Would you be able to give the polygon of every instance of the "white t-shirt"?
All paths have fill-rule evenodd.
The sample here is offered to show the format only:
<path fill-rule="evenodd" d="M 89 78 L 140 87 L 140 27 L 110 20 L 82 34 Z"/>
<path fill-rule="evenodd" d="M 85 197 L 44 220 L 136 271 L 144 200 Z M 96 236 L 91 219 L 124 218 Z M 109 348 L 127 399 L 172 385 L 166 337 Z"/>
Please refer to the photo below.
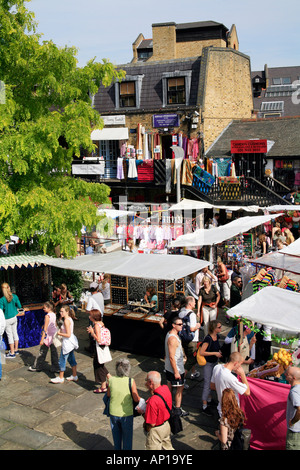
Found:
<path fill-rule="evenodd" d="M 96 310 L 100 310 L 100 311 L 103 317 L 104 309 L 104 301 L 102 293 L 98 292 L 96 294 L 92 294 L 89 296 L 87 305 L 86 309 L 87 311 Z"/>
<path fill-rule="evenodd" d="M 234 391 L 238 404 L 240 403 L 239 398 L 239 394 L 243 395 L 247 389 L 247 385 L 240 382 L 239 381 L 236 376 L 232 374 L 230 370 L 226 368 L 223 364 L 218 364 L 214 367 L 211 382 L 215 384 L 216 391 L 218 398 L 219 403 L 217 408 L 220 416 L 221 416 L 221 412 L 222 394 L 224 389 L 230 388 Z"/>

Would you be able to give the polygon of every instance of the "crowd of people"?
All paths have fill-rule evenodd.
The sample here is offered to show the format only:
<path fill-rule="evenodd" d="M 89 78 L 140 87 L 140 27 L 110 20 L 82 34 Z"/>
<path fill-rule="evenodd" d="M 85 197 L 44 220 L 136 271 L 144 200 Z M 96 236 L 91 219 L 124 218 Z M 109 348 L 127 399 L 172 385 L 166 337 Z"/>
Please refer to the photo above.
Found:
<path fill-rule="evenodd" d="M 183 390 L 188 390 L 187 378 L 193 380 L 200 376 L 197 359 L 197 353 L 205 359 L 202 369 L 203 384 L 201 413 L 213 417 L 212 406 L 217 405 L 219 424 L 216 434 L 221 450 L 238 449 L 236 437 L 246 423 L 246 417 L 240 406 L 240 395 L 249 396 L 251 391 L 246 375 L 256 362 L 255 349 L 257 336 L 247 327 L 240 328 L 235 323 L 221 346 L 220 334 L 222 325 L 218 318 L 218 304 L 234 306 L 242 299 L 242 277 L 238 274 L 225 272 L 219 259 L 215 274 L 206 267 L 195 278 L 195 296 L 189 295 L 174 299 L 171 307 L 164 315 L 160 325 L 164 334 L 165 358 L 163 375 L 154 370 L 147 373 L 145 384 L 151 395 L 145 402 L 141 397 L 134 379 L 130 377 L 131 367 L 128 359 L 122 357 L 116 361 L 115 375 L 109 372 L 106 365 L 112 360 L 110 352 L 110 333 L 103 321 L 105 297 L 109 277 L 90 283 L 90 294 L 86 309 L 89 323 L 86 330 L 90 340 L 89 351 L 92 355 L 95 381 L 95 393 L 101 394 L 108 402 L 108 412 L 115 450 L 132 450 L 134 414 L 138 413 L 144 417 L 145 450 L 172 450 L 170 419 L 172 413 L 184 419 L 190 413 L 182 408 Z M 53 291 L 53 299 L 44 303 L 45 320 L 42 330 L 39 353 L 29 371 L 42 371 L 47 354 L 50 349 L 52 371 L 58 374 L 50 383 L 59 384 L 64 382 L 67 361 L 73 371 L 65 380 L 78 382 L 76 354 L 79 345 L 74 330 L 75 310 L 72 305 L 74 299 L 64 284 Z M 7 357 L 14 358 L 18 353 L 18 339 L 16 325 L 16 316 L 22 307 L 17 295 L 11 293 L 9 285 L 5 283 L 2 287 L 3 296 L 0 300 L 0 335 L 3 317 L 9 345 Z M 300 403 L 300 380 L 298 368 L 289 367 L 286 376 L 292 386 L 287 405 L 288 430 L 287 437 L 287 448 L 299 449 Z M 228 290 L 220 288 L 220 283 L 228 282 Z M 151 301 L 153 293 L 147 290 L 147 300 Z M 237 350 L 236 337 L 241 347 Z M 61 347 L 60 356 L 57 350 Z"/>

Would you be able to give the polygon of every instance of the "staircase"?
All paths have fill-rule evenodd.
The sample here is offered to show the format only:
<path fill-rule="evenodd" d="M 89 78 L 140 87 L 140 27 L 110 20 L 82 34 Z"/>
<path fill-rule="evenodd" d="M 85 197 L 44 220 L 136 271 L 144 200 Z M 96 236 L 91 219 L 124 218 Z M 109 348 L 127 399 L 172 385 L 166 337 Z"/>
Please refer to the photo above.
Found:
<path fill-rule="evenodd" d="M 290 203 L 282 197 L 291 190 L 275 179 L 267 177 L 261 182 L 253 177 L 239 177 L 239 183 L 230 183 L 222 184 L 217 180 L 210 186 L 199 184 L 193 180 L 193 186 L 183 185 L 184 190 L 192 194 L 199 199 L 214 205 L 222 204 L 223 205 L 256 205 L 262 207 L 266 207 L 272 205 L 289 205 Z"/>

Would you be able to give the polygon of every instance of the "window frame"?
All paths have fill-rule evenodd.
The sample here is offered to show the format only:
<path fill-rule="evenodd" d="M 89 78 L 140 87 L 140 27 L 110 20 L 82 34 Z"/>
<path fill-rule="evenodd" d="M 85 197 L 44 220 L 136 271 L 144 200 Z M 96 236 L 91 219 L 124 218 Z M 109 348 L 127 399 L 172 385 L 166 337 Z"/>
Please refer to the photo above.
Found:
<path fill-rule="evenodd" d="M 117 110 L 122 109 L 120 110 L 127 109 L 139 109 L 140 107 L 140 101 L 141 95 L 142 83 L 144 76 L 145 75 L 129 75 L 127 74 L 125 78 L 123 80 L 115 82 L 115 107 Z M 133 106 L 121 106 L 121 102 L 120 95 L 121 84 L 128 82 L 133 82 L 135 87 L 135 105 Z"/>
<path fill-rule="evenodd" d="M 162 80 L 163 102 L 163 107 L 169 107 L 189 105 L 190 99 L 191 82 L 192 74 L 192 70 L 187 70 L 183 71 L 166 72 L 162 74 Z M 185 101 L 181 103 L 168 103 L 168 80 L 172 78 L 184 78 L 185 94 Z"/>

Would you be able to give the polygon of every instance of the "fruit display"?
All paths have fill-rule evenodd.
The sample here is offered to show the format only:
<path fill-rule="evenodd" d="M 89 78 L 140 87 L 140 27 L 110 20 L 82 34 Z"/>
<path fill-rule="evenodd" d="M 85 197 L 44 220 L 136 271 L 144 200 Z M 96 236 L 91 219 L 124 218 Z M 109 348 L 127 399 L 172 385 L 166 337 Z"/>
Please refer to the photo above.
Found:
<path fill-rule="evenodd" d="M 280 348 L 279 351 L 273 354 L 273 360 L 274 360 L 283 366 L 285 370 L 292 362 L 292 354 L 287 350 L 283 348 Z"/>

